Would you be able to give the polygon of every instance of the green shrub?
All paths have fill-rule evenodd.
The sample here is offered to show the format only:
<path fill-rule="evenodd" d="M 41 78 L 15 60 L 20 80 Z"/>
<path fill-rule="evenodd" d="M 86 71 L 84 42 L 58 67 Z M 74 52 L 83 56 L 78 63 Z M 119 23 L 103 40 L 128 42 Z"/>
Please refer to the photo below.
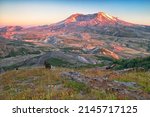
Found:
<path fill-rule="evenodd" d="M 66 86 L 64 87 L 71 88 L 76 91 L 78 92 L 82 92 L 81 91 L 86 93 L 89 92 L 89 89 L 85 84 L 73 81 L 69 81 L 64 84 Z"/>
<path fill-rule="evenodd" d="M 71 67 L 76 66 L 74 64 L 70 63 L 69 62 L 62 59 L 56 58 L 51 58 L 47 60 L 46 59 L 47 64 L 51 64 L 52 66 L 65 67 Z"/>
<path fill-rule="evenodd" d="M 145 57 L 147 58 L 140 58 L 128 59 L 124 59 L 112 61 L 114 62 L 112 63 L 118 65 L 113 69 L 120 69 L 133 68 L 137 68 L 141 67 L 145 69 L 146 70 L 150 69 L 150 57 Z"/>

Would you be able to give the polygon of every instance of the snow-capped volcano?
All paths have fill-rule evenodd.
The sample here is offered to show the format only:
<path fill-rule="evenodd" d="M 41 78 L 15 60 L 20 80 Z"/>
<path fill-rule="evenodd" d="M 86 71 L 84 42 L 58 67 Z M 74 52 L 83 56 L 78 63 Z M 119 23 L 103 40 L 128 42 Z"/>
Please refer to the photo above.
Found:
<path fill-rule="evenodd" d="M 74 14 L 70 16 L 70 17 L 65 20 L 66 23 L 78 22 L 87 21 L 87 22 L 93 20 L 91 21 L 96 21 L 98 23 L 102 22 L 101 23 L 108 21 L 113 22 L 111 21 L 115 21 L 118 19 L 114 17 L 107 14 L 103 12 L 98 12 L 100 13 L 92 14 L 85 15 L 81 14 Z"/>
<path fill-rule="evenodd" d="M 72 24 L 70 25 L 74 24 L 80 26 L 90 26 L 101 25 L 99 26 L 106 25 L 116 25 L 118 24 L 127 26 L 131 26 L 134 24 L 126 22 L 121 20 L 116 17 L 109 15 L 103 12 L 97 12 L 99 13 L 91 14 L 87 14 L 87 15 L 76 13 L 78 14 L 74 14 L 69 17 L 63 21 L 58 23 L 59 24 L 69 25 Z"/>
<path fill-rule="evenodd" d="M 90 14 L 84 15 L 86 14 L 79 14 L 79 13 L 71 15 L 70 17 L 66 18 L 66 19 L 54 24 L 50 25 L 46 27 L 45 28 L 46 31 L 47 29 L 51 32 L 59 34 L 68 33 L 81 33 L 85 32 L 90 33 L 96 33 L 109 35 L 118 36 L 128 36 L 127 34 L 131 35 L 132 37 L 136 37 L 137 35 L 137 34 L 133 29 L 132 33 L 130 29 L 131 28 L 139 27 L 139 25 L 137 25 L 121 20 L 118 18 L 107 14 L 103 12 L 97 12 L 99 13 Z M 43 29 L 42 27 L 42 29 L 40 28 L 42 31 Z M 130 34 L 131 33 L 133 34 Z"/>

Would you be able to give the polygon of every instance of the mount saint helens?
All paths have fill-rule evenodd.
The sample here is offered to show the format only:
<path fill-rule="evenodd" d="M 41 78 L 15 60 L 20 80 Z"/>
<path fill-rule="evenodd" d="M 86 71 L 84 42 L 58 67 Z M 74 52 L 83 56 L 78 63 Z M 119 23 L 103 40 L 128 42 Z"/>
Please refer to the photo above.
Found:
<path fill-rule="evenodd" d="M 47 56 L 46 58 L 44 57 L 38 60 L 40 57 L 33 63 L 37 63 L 42 64 L 44 60 L 50 57 L 56 57 L 67 60 L 66 59 L 70 62 L 76 63 L 77 61 L 85 63 L 96 64 L 101 63 L 101 60 L 97 60 L 96 56 L 102 56 L 111 58 L 115 59 L 128 58 L 144 57 L 150 55 L 150 26 L 139 25 L 131 23 L 121 20 L 117 17 L 111 16 L 103 12 L 98 13 L 85 15 L 83 14 L 74 14 L 64 20 L 54 24 L 48 25 L 39 26 L 31 27 L 27 28 L 19 26 L 8 26 L 0 28 L 0 36 L 6 39 L 1 39 L 1 47 L 0 54 L 1 58 L 7 58 L 13 55 L 14 59 L 21 54 L 26 56 L 35 53 L 39 54 L 39 56 Z M 17 43 L 20 42 L 24 44 L 17 46 L 13 46 L 16 44 L 9 44 L 12 43 Z M 52 51 L 53 54 L 47 55 L 47 51 Z M 27 57 L 30 61 L 34 61 L 32 57 Z M 28 45 L 28 42 L 35 44 L 34 46 Z M 3 64 L 9 61 L 5 62 L 2 59 Z M 41 47 L 44 48 L 41 51 Z"/>

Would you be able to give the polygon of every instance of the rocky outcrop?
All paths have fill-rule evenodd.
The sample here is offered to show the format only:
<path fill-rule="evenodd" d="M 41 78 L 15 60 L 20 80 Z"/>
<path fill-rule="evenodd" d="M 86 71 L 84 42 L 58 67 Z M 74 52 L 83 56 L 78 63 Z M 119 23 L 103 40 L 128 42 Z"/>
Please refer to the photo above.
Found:
<path fill-rule="evenodd" d="M 102 90 L 115 92 L 118 95 L 122 96 L 126 96 L 130 99 L 150 99 L 150 95 L 145 93 L 141 90 L 140 91 L 140 86 L 134 82 L 124 82 L 116 81 L 116 80 L 114 81 L 109 79 L 109 74 L 101 77 L 92 77 L 94 78 L 88 77 L 78 72 L 65 72 L 61 73 L 61 75 L 62 78 L 67 78 L 67 79 L 82 83 L 84 83 L 90 87 L 100 90 L 100 89 Z M 134 89 L 136 90 L 131 90 L 130 88 Z"/>
<path fill-rule="evenodd" d="M 118 60 L 119 59 L 121 58 L 115 53 L 105 48 L 101 48 L 102 55 L 103 54 L 107 56 L 111 57 Z"/>
<path fill-rule="evenodd" d="M 47 37 L 44 41 L 44 43 L 55 45 L 59 43 L 57 42 L 60 42 L 62 40 L 54 36 L 49 36 L 51 37 Z"/>

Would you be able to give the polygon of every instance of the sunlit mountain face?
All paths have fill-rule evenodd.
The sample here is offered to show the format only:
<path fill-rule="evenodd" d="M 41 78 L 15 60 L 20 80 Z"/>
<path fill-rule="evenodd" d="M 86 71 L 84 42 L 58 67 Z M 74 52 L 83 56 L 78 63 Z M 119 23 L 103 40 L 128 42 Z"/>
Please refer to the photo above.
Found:
<path fill-rule="evenodd" d="M 91 26 L 98 25 L 113 25 L 117 24 L 128 25 L 133 25 L 130 23 L 124 22 L 120 20 L 116 17 L 111 16 L 103 12 L 100 12 L 98 13 L 86 15 L 80 14 L 74 14 L 72 15 L 64 21 L 65 24 L 74 23 L 75 23 L 80 26 L 84 26 L 91 25 Z"/>

